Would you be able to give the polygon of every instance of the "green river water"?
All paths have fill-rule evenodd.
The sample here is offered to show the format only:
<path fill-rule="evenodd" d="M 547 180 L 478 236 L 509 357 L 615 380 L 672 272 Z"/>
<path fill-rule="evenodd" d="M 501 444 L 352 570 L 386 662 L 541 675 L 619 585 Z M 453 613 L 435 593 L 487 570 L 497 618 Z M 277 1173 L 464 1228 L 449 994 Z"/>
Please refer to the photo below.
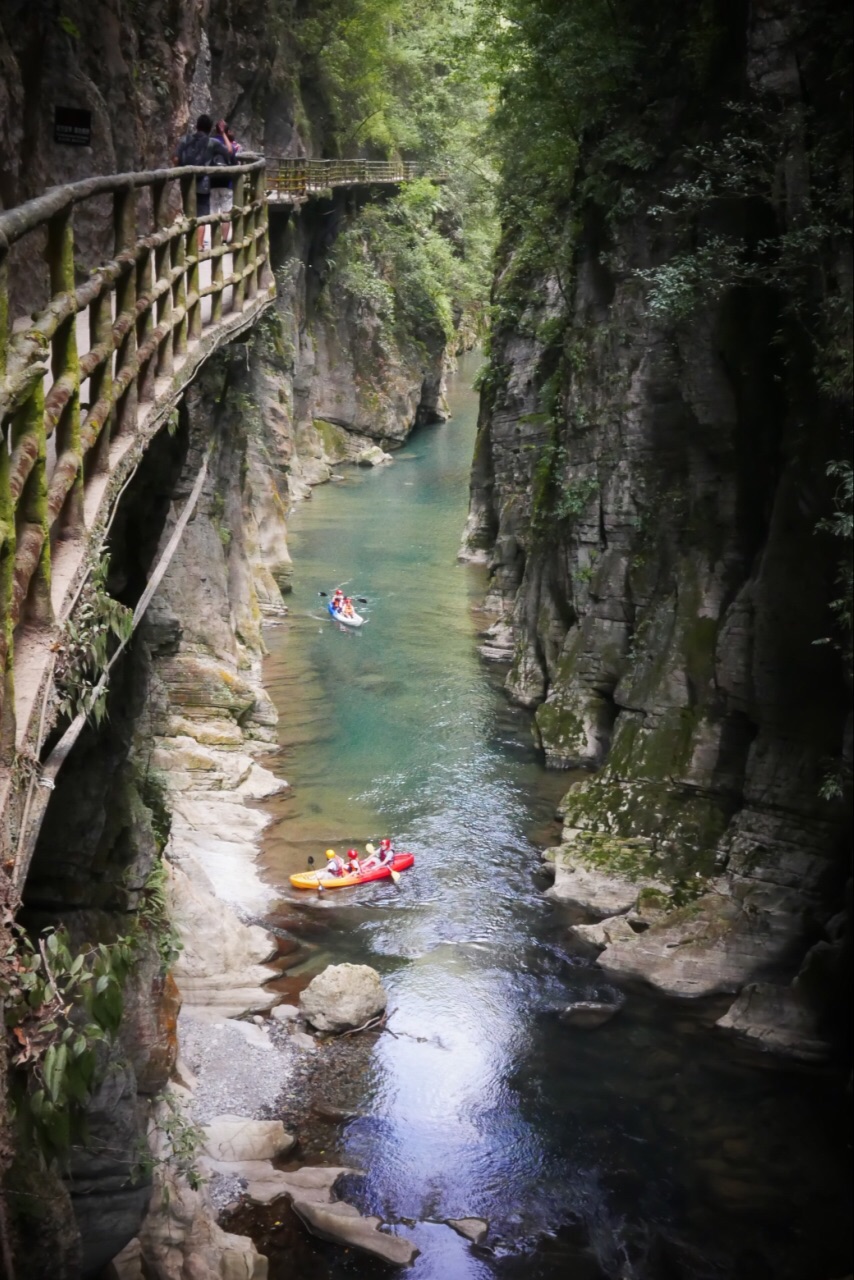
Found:
<path fill-rule="evenodd" d="M 296 571 L 286 624 L 268 630 L 267 685 L 281 715 L 278 769 L 291 788 L 273 801 L 264 857 L 266 877 L 281 888 L 281 907 L 307 951 L 291 975 L 292 991 L 329 962 L 364 962 L 378 969 L 390 994 L 390 1032 L 356 1037 L 327 1084 L 328 1101 L 354 1114 L 303 1137 L 302 1160 L 349 1164 L 367 1171 L 349 1197 L 414 1238 L 422 1252 L 408 1273 L 415 1280 L 698 1278 L 830 1280 L 850 1266 L 844 1229 L 848 1185 L 843 1144 L 829 1135 L 837 1102 L 830 1078 L 789 1071 L 738 1051 L 709 1029 L 707 1011 L 631 990 L 620 1016 L 596 1031 L 572 1030 L 558 1022 L 555 1011 L 573 997 L 608 990 L 606 975 L 568 948 L 564 914 L 542 895 L 537 852 L 556 837 L 555 806 L 571 779 L 543 770 L 526 713 L 510 706 L 501 691 L 502 674 L 476 652 L 485 571 L 456 561 L 465 516 L 478 402 L 470 384 L 477 362 L 468 356 L 451 382 L 451 421 L 419 431 L 388 468 L 347 471 L 291 514 L 288 534 Z M 286 877 L 331 845 L 341 850 L 388 834 L 417 857 L 397 888 L 387 882 L 319 897 L 290 890 Z M 389 1275 L 379 1262 L 295 1234 L 279 1239 L 282 1212 L 259 1228 L 273 1279 Z M 328 617 L 318 592 L 338 585 L 367 599 L 364 628 L 347 632 Z M 475 1250 L 443 1222 L 463 1215 L 489 1220 L 488 1250 Z"/>

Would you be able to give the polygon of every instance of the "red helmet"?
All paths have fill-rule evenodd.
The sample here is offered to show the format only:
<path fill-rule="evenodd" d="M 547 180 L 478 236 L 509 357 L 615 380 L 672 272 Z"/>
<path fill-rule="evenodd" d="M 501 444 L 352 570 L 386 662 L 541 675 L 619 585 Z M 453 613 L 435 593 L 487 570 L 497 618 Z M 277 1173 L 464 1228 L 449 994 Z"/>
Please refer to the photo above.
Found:
<path fill-rule="evenodd" d="M 347 854 L 348 858 L 358 858 L 358 851 L 355 849 L 348 849 Z"/>
<path fill-rule="evenodd" d="M 383 838 L 380 842 L 380 848 L 391 848 L 391 840 L 388 838 Z"/>

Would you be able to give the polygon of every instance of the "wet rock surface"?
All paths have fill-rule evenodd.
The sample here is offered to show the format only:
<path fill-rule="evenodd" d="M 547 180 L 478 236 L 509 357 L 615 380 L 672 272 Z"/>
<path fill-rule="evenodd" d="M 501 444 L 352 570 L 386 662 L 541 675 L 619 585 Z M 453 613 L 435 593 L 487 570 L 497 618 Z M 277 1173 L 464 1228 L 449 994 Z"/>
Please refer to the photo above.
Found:
<path fill-rule="evenodd" d="M 327 1205 L 301 1200 L 293 1200 L 293 1209 L 314 1235 L 372 1254 L 393 1264 L 405 1266 L 412 1262 L 419 1252 L 412 1242 L 403 1237 L 382 1232 L 379 1228 L 381 1224 L 378 1218 L 364 1217 L 352 1206 L 344 1202 L 333 1202 Z"/>
<path fill-rule="evenodd" d="M 614 991 L 604 998 L 577 1000 L 565 1006 L 559 1013 L 559 1020 L 564 1025 L 583 1030 L 594 1029 L 608 1022 L 619 1013 L 625 1003 L 625 997 L 622 993 Z"/>
<path fill-rule="evenodd" d="M 477 1218 L 462 1218 L 458 1219 L 447 1219 L 446 1223 L 460 1235 L 477 1245 L 483 1244 L 488 1235 L 489 1225 L 485 1220 Z"/>
<path fill-rule="evenodd" d="M 566 299 L 553 269 L 540 269 L 520 297 L 514 244 L 503 245 L 497 292 L 511 279 L 506 305 L 513 317 L 492 332 L 493 387 L 484 397 L 463 555 L 489 564 L 487 604 L 497 615 L 483 652 L 511 661 L 505 685 L 513 700 L 535 710 L 537 738 L 549 765 L 596 771 L 573 782 L 563 803 L 564 839 L 550 896 L 578 904 L 594 919 L 632 912 L 643 889 L 660 886 L 670 898 L 666 917 L 609 940 L 599 962 L 614 974 L 644 980 L 675 996 L 703 996 L 765 981 L 782 987 L 839 910 L 847 871 L 838 854 L 850 845 L 850 802 L 819 795 L 828 759 L 850 780 L 850 679 L 819 638 L 827 633 L 831 550 L 815 536 L 831 502 L 824 473 L 847 439 L 837 403 L 821 396 L 790 335 L 779 348 L 770 312 L 759 325 L 748 325 L 735 288 L 705 302 L 681 322 L 649 311 L 649 295 L 635 289 L 638 269 L 679 261 L 689 247 L 678 217 L 666 225 L 645 212 L 684 177 L 682 141 L 626 119 L 633 136 L 647 138 L 659 161 L 633 184 L 632 212 L 618 215 L 592 198 L 571 251 L 580 267 Z M 799 27 L 794 12 L 731 11 L 725 22 L 738 46 L 745 110 L 771 98 L 796 119 L 822 80 L 830 49 Z M 810 137 L 798 126 L 768 158 L 781 182 L 766 204 L 771 218 L 785 224 L 810 186 Z M 559 385 L 553 491 L 573 500 L 571 520 L 545 504 L 536 478 L 544 456 L 538 416 Z M 808 463 L 800 451 L 792 407 L 803 399 L 822 405 Z M 757 1013 L 756 1041 L 772 1046 L 770 1003 L 752 999 L 738 1013 L 741 1029 Z M 717 81 L 704 84 L 702 113 L 716 100 L 726 115 L 730 90 Z M 829 99 L 821 109 L 837 144 L 849 134 Z M 849 247 L 828 249 L 840 281 L 850 279 Z M 559 329 L 571 357 L 556 369 L 547 339 Z M 721 208 L 708 206 L 705 233 L 730 233 Z M 591 137 L 580 171 L 598 172 L 598 143 Z M 795 1023 L 777 1002 L 787 1029 L 779 1042 L 792 1041 Z M 695 87 L 682 86 L 682 106 L 698 105 Z M 816 1041 L 805 1020 L 803 1053 L 812 1054 Z M 822 305 L 836 306 L 833 272 Z M 713 149 L 735 136 L 725 123 Z M 813 71 L 799 76 L 809 46 Z"/>

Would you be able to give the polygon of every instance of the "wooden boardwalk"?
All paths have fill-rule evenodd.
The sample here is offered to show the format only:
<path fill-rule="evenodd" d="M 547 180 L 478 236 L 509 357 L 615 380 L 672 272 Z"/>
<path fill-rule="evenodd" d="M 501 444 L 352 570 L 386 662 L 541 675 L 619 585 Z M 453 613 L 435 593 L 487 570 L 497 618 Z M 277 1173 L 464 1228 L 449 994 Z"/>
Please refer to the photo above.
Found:
<path fill-rule="evenodd" d="M 213 353 L 255 323 L 276 298 L 268 235 L 270 208 L 296 206 L 339 187 L 397 185 L 424 175 L 420 166 L 379 161 L 325 161 L 244 157 L 245 162 L 229 169 L 235 202 L 231 213 L 197 217 L 196 179 L 208 170 L 192 167 L 98 177 L 58 188 L 0 215 L 0 579 L 0 856 L 20 889 L 55 774 L 86 720 L 79 714 L 45 761 L 42 744 L 57 715 L 51 692 L 60 628 L 69 619 L 103 546 L 116 503 L 153 438 L 170 418 L 190 382 Z M 79 285 L 75 264 L 75 219 L 113 226 L 112 254 Z M 46 297 L 32 314 L 15 314 L 23 277 L 46 275 Z M 223 222 L 231 220 L 232 240 L 223 243 Z M 206 248 L 198 248 L 198 227 L 206 226 Z"/>

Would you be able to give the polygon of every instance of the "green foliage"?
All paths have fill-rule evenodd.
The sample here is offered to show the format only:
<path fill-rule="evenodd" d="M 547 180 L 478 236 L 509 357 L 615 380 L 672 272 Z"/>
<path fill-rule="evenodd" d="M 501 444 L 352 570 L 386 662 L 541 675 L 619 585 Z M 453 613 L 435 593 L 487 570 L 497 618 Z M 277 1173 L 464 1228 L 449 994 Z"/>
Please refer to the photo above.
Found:
<path fill-rule="evenodd" d="M 593 499 L 599 492 L 599 482 L 594 476 L 572 478 L 563 486 L 558 495 L 554 510 L 555 519 L 559 521 L 576 521 L 588 510 Z"/>
<path fill-rule="evenodd" d="M 71 38 L 77 40 L 81 39 L 81 33 L 74 21 L 65 15 L 60 14 L 56 20 L 58 25 L 63 32 Z"/>
<path fill-rule="evenodd" d="M 85 712 L 99 725 L 106 711 L 106 688 L 95 696 L 95 690 L 116 642 L 125 642 L 132 634 L 133 612 L 109 595 L 107 588 L 109 557 L 103 552 L 97 560 L 84 587 L 72 616 L 63 624 L 56 648 L 55 682 L 60 711 L 70 719 Z"/>
<path fill-rule="evenodd" d="M 328 286 L 345 290 L 358 306 L 367 306 L 383 323 L 383 328 L 405 342 L 453 341 L 458 316 L 466 314 L 476 328 L 479 305 L 485 291 L 486 264 L 481 262 L 474 267 L 454 252 L 453 246 L 439 228 L 444 207 L 442 190 L 424 178 L 406 185 L 398 196 L 385 203 L 367 206 L 337 241 Z"/>
<path fill-rule="evenodd" d="M 152 938 L 159 954 L 164 972 L 169 969 L 183 949 L 183 944 L 170 912 L 168 867 L 162 858 L 157 858 L 143 886 L 141 903 L 137 913 L 137 925 L 142 935 Z"/>
<path fill-rule="evenodd" d="M 494 205 L 496 176 L 483 144 L 491 106 L 482 75 L 483 51 L 475 36 L 475 0 L 319 0 L 295 26 L 305 74 L 330 108 L 325 143 L 330 155 L 379 155 L 422 162 L 429 172 L 446 171 L 448 180 L 438 189 L 417 181 L 401 194 L 398 215 L 414 233 L 419 223 L 426 237 L 407 283 L 412 321 L 424 321 L 424 294 L 430 294 L 430 272 L 440 277 L 431 302 L 441 329 L 456 321 L 468 343 L 484 329 L 497 227 Z M 391 313 L 387 275 L 338 247 L 336 253 L 346 286 L 355 297 L 361 293 L 382 315 Z"/>
<path fill-rule="evenodd" d="M 719 297 L 735 286 L 763 286 L 774 290 L 783 301 L 785 311 L 812 335 L 816 364 L 822 364 L 828 389 L 841 377 L 843 365 L 850 370 L 850 304 L 815 287 L 822 258 L 832 258 L 841 237 L 847 237 L 850 220 L 850 197 L 844 197 L 837 172 L 824 153 L 824 140 L 800 161 L 811 170 L 797 207 L 782 211 L 780 195 L 781 174 L 796 153 L 804 150 L 808 122 L 801 108 L 780 112 L 776 105 L 760 100 L 728 104 L 728 119 L 719 139 L 686 149 L 686 163 L 692 173 L 664 193 L 662 203 L 648 210 L 652 218 L 680 228 L 697 243 L 659 268 L 636 273 L 650 286 L 649 305 L 653 317 L 678 322 L 688 318 L 702 304 Z M 740 202 L 751 207 L 755 224 L 759 208 L 767 210 L 764 222 L 772 231 L 748 240 L 742 235 L 703 232 L 712 211 L 730 209 Z M 822 354 L 830 346 L 829 360 Z"/>
<path fill-rule="evenodd" d="M 151 814 L 151 826 L 157 845 L 158 854 L 162 854 L 170 837 L 172 817 L 168 801 L 168 790 L 164 775 L 149 768 L 142 778 L 140 784 L 140 792 L 143 803 Z"/>
<path fill-rule="evenodd" d="M 24 1136 L 45 1159 L 64 1154 L 70 1144 L 87 1100 L 97 1083 L 98 1049 L 118 1031 L 122 1013 L 122 988 L 134 956 L 130 939 L 120 938 L 112 944 L 92 944 L 75 954 L 64 929 L 47 929 L 35 943 L 21 927 L 8 922 L 12 939 L 0 964 L 0 994 L 3 1004 L 8 1056 L 11 1067 L 10 1094 L 15 1116 Z"/>
<path fill-rule="evenodd" d="M 830 607 L 834 617 L 840 639 L 832 642 L 830 637 L 816 643 L 835 643 L 847 657 L 850 665 L 852 653 L 852 637 L 854 633 L 854 568 L 852 564 L 852 542 L 854 538 L 854 468 L 849 460 L 836 460 L 827 465 L 827 476 L 837 481 L 834 496 L 834 508 L 831 516 L 818 522 L 817 531 L 828 533 L 842 543 L 841 557 L 838 563 L 836 583 L 839 594 L 832 601 Z"/>
<path fill-rule="evenodd" d="M 198 1190 L 207 1180 L 198 1167 L 198 1158 L 205 1136 L 202 1129 L 188 1120 L 182 1111 L 178 1100 L 172 1093 L 163 1092 L 154 1099 L 155 1132 L 164 1140 L 157 1145 L 165 1152 L 156 1158 L 147 1147 L 141 1153 L 135 1169 L 136 1177 L 149 1175 L 157 1168 L 167 1170 L 179 1177 L 194 1190 Z M 163 1189 L 164 1202 L 168 1203 L 168 1187 L 164 1182 Z"/>
<path fill-rule="evenodd" d="M 696 251 L 676 256 L 660 267 L 636 272 L 637 276 L 649 286 L 647 302 L 650 315 L 657 320 L 677 323 L 687 319 L 701 307 L 720 298 L 736 284 L 747 278 L 744 244 L 731 241 L 716 235 L 711 237 Z"/>

